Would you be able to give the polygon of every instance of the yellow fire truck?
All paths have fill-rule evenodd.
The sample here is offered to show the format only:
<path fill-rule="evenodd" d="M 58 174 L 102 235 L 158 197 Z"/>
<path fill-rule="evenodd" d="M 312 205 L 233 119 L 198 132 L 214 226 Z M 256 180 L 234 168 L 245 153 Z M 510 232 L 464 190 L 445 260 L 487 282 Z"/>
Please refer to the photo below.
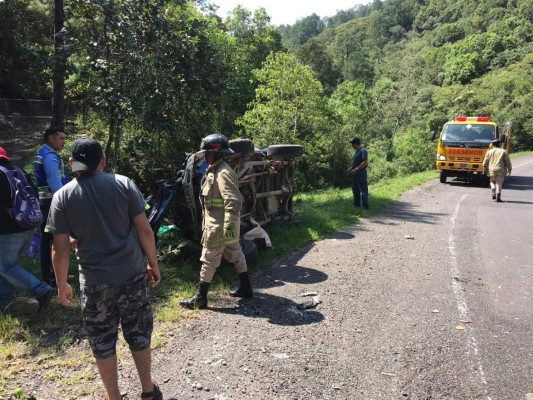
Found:
<path fill-rule="evenodd" d="M 436 167 L 440 172 L 440 182 L 445 184 L 447 177 L 457 177 L 470 180 L 476 179 L 486 179 L 483 170 L 483 162 L 485 154 L 492 146 L 491 142 L 495 139 L 499 139 L 503 148 L 510 152 L 511 140 L 510 134 L 511 122 L 500 125 L 491 121 L 489 117 L 472 117 L 460 116 L 444 125 L 437 146 Z M 432 132 L 431 140 L 435 140 L 437 132 Z"/>

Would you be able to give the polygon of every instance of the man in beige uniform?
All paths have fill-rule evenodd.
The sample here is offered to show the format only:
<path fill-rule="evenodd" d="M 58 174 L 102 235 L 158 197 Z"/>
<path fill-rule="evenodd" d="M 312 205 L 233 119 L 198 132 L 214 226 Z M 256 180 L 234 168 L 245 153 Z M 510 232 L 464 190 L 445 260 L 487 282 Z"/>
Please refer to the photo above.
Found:
<path fill-rule="evenodd" d="M 486 153 L 483 164 L 485 174 L 490 177 L 490 183 L 492 191 L 492 199 L 502 203 L 501 196 L 502 187 L 506 174 L 511 174 L 512 168 L 511 162 L 508 154 L 505 150 L 500 148 L 500 141 L 496 139 L 492 141 L 493 148 Z"/>
<path fill-rule="evenodd" d="M 207 307 L 207 294 L 214 275 L 221 262 L 222 255 L 229 262 L 233 264 L 240 278 L 240 285 L 238 289 L 230 291 L 230 296 L 234 297 L 249 298 L 253 297 L 253 293 L 249 278 L 245 257 L 239 244 L 240 232 L 240 213 L 242 205 L 242 198 L 239 190 L 235 173 L 229 165 L 224 161 L 223 157 L 235 153 L 230 149 L 228 139 L 222 134 L 212 134 L 202 139 L 201 148 L 205 155 L 205 159 L 209 166 L 204 175 L 201 188 L 201 199 L 203 207 L 202 246 L 200 281 L 196 292 L 191 298 L 180 301 L 180 305 L 187 308 L 198 308 L 203 309 Z"/>

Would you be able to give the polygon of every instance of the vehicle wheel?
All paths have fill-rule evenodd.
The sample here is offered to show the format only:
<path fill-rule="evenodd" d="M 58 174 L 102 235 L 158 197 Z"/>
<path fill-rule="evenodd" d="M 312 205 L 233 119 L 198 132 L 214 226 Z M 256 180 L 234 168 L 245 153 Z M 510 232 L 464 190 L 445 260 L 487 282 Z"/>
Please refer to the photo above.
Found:
<path fill-rule="evenodd" d="M 245 154 L 252 153 L 255 151 L 255 147 L 253 141 L 248 139 L 235 139 L 229 141 L 230 148 L 236 153 Z"/>
<path fill-rule="evenodd" d="M 272 145 L 267 148 L 267 156 L 274 158 L 292 158 L 300 156 L 303 154 L 303 146 L 299 145 L 294 145 Z"/>
<path fill-rule="evenodd" d="M 255 262 L 257 260 L 258 256 L 258 248 L 254 241 L 240 238 L 240 245 L 246 260 L 247 264 L 251 264 Z"/>
<path fill-rule="evenodd" d="M 440 173 L 440 183 L 446 183 L 447 175 L 444 171 L 441 170 Z"/>

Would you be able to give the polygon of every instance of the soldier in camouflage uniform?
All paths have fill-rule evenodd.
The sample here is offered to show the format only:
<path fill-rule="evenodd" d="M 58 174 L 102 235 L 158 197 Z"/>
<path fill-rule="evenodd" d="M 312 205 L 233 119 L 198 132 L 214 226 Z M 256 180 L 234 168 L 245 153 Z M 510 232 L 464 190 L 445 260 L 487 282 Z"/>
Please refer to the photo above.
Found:
<path fill-rule="evenodd" d="M 235 173 L 232 169 L 224 160 L 223 156 L 233 154 L 227 138 L 220 134 L 212 134 L 202 140 L 201 149 L 209 166 L 204 175 L 201 188 L 201 200 L 203 207 L 202 244 L 203 248 L 200 260 L 202 264 L 199 283 L 196 292 L 191 298 L 180 301 L 180 305 L 187 308 L 199 308 L 203 309 L 207 307 L 207 294 L 214 275 L 221 262 L 222 257 L 234 265 L 236 271 L 239 275 L 240 284 L 238 289 L 230 291 L 230 297 L 250 298 L 254 296 L 247 270 L 246 260 L 239 243 L 240 233 L 240 213 L 242 206 L 242 198 L 239 190 Z"/>
<path fill-rule="evenodd" d="M 154 236 L 145 214 L 146 202 L 134 183 L 125 176 L 103 172 L 105 161 L 100 144 L 95 139 L 82 138 L 75 141 L 72 147 L 71 169 L 79 176 L 60 189 L 54 194 L 46 227 L 53 235 L 52 259 L 55 271 L 59 298 L 64 306 L 73 306 L 72 289 L 67 282 L 71 234 L 77 241 L 76 252 L 80 274 L 81 303 L 84 323 L 93 354 L 107 393 L 107 400 L 121 400 L 121 392 L 118 385 L 116 346 L 119 324 L 133 357 L 141 383 L 141 398 L 159 400 L 163 398 L 158 385 L 151 377 L 151 351 L 150 347 L 153 323 L 148 284 L 156 286 L 161 279 L 156 256 Z"/>

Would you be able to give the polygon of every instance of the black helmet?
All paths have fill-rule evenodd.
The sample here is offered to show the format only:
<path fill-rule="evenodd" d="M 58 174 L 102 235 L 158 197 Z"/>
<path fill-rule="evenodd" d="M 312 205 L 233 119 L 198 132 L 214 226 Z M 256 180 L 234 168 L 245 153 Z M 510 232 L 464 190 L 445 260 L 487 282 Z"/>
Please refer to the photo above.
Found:
<path fill-rule="evenodd" d="M 201 150 L 221 153 L 228 154 L 234 154 L 234 151 L 230 148 L 228 140 L 224 135 L 220 134 L 212 134 L 203 138 L 201 144 Z"/>

